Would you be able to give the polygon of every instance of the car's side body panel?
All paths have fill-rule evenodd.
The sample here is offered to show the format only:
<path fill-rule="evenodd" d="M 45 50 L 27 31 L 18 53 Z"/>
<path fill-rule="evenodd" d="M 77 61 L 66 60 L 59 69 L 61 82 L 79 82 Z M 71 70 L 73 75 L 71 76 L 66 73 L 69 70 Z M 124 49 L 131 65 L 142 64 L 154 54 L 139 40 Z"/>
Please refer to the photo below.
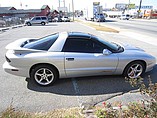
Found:
<path fill-rule="evenodd" d="M 114 73 L 116 70 L 118 62 L 118 58 L 116 54 L 104 55 L 101 53 L 77 53 L 65 52 L 65 70 L 68 77 L 84 76 L 97 75 L 105 75 L 114 74 Z"/>

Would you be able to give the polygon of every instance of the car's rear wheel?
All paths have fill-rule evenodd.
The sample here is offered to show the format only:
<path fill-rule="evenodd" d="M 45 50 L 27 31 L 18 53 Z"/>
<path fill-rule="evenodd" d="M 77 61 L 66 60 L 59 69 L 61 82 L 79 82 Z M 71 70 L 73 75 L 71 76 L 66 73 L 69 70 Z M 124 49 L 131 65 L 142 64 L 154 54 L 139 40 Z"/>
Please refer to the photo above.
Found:
<path fill-rule="evenodd" d="M 45 22 L 41 22 L 42 25 L 45 25 Z"/>
<path fill-rule="evenodd" d="M 40 66 L 36 66 L 33 70 L 32 68 L 31 77 L 37 84 L 38 84 L 42 86 L 45 86 L 52 85 L 56 80 L 58 78 L 56 70 L 52 67 L 48 65 L 38 65 Z"/>
<path fill-rule="evenodd" d="M 123 74 L 125 74 L 123 75 L 129 78 L 136 78 L 140 76 L 144 73 L 145 69 L 145 67 L 144 63 L 143 63 L 139 61 L 134 61 L 136 62 L 132 62 L 126 66 L 126 67 Z"/>

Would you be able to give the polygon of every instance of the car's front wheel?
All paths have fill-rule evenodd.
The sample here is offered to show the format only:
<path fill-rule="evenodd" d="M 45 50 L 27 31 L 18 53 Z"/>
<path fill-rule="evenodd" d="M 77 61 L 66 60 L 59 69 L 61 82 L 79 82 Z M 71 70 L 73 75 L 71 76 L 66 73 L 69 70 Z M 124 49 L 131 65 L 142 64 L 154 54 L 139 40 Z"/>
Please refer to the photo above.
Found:
<path fill-rule="evenodd" d="M 57 73 L 56 70 L 52 67 L 48 65 L 38 65 L 40 66 L 36 66 L 33 70 L 32 68 L 31 74 L 31 78 L 38 84 L 42 86 L 45 86 L 53 84 L 56 80 L 58 76 L 57 77 Z"/>
<path fill-rule="evenodd" d="M 134 61 L 136 62 L 132 62 L 126 66 L 126 67 L 123 74 L 125 74 L 123 75 L 129 78 L 136 78 L 140 76 L 144 73 L 145 69 L 145 67 L 144 63 L 143 63 L 139 61 Z"/>
<path fill-rule="evenodd" d="M 26 25 L 31 26 L 31 23 L 29 22 L 26 23 L 28 24 Z"/>

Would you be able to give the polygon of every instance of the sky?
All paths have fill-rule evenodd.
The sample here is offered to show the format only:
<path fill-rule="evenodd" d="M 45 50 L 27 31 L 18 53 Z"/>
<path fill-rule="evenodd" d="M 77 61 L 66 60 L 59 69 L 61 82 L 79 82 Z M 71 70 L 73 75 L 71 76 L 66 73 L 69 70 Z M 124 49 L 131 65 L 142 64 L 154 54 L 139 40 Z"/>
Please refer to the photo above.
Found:
<path fill-rule="evenodd" d="M 8 7 L 12 6 L 18 9 L 39 9 L 43 6 L 41 5 L 49 5 L 50 8 L 57 9 L 59 5 L 59 0 L 0 0 L 0 6 L 3 7 Z M 101 3 L 101 5 L 105 8 L 112 8 L 114 7 L 116 3 L 127 3 L 128 5 L 129 1 L 131 2 L 129 3 L 135 3 L 133 4 L 139 5 L 140 1 L 140 0 L 73 0 L 74 4 L 74 9 L 77 10 L 82 10 L 87 8 L 89 3 L 96 2 L 97 2 L 97 1 Z M 156 7 L 157 9 L 157 0 L 142 0 L 142 5 L 153 5 L 155 9 Z M 72 0 L 65 0 L 65 6 L 69 9 L 69 8 L 72 9 Z M 60 6 L 62 7 L 64 6 L 64 2 L 63 2 L 64 0 L 60 0 Z"/>

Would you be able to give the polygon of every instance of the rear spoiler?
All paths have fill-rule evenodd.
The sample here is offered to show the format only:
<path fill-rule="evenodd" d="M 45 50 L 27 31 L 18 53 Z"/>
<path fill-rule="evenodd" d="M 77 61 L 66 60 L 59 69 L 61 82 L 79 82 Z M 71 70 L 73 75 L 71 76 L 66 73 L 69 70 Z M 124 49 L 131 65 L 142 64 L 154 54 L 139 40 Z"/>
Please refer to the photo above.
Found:
<path fill-rule="evenodd" d="M 18 49 L 23 50 L 27 50 L 29 49 L 23 48 L 22 47 L 26 44 L 32 42 L 38 39 L 32 38 L 34 39 L 28 38 L 21 38 L 23 39 L 19 39 L 9 44 L 5 47 L 6 49 L 11 50 L 11 49 L 14 50 L 18 50 Z"/>
<path fill-rule="evenodd" d="M 5 47 L 7 50 L 13 50 L 15 54 L 16 53 L 20 53 L 23 52 L 21 53 L 34 52 L 39 52 L 42 50 L 37 50 L 33 49 L 23 48 L 24 45 L 28 43 L 32 42 L 36 40 L 39 40 L 37 39 L 33 38 L 35 39 L 25 38 L 21 38 L 23 39 L 19 39 L 9 44 Z"/>

